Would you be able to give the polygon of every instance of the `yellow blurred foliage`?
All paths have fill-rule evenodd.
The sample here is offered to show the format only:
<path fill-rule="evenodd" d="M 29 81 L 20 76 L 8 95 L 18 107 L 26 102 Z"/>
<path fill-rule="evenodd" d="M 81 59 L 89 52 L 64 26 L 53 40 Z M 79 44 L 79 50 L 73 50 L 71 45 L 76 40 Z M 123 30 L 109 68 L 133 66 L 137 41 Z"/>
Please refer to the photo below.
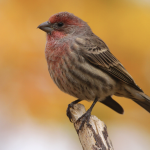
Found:
<path fill-rule="evenodd" d="M 78 0 L 74 1 L 64 0 L 46 0 L 42 1 L 38 0 L 34 1 L 24 0 L 21 1 L 17 0 L 8 0 L 6 1 L 2 0 L 0 3 L 0 21 L 1 25 L 0 32 L 0 70 L 1 68 L 0 77 L 0 103 L 5 116 L 11 116 L 12 121 L 18 121 L 22 120 L 25 112 L 29 114 L 40 121 L 59 120 L 67 120 L 65 113 L 68 103 L 76 99 L 61 92 L 56 86 L 51 79 L 48 72 L 44 53 L 46 38 L 45 33 L 37 29 L 37 26 L 41 23 L 48 20 L 49 17 L 57 12 L 66 11 L 70 12 L 81 18 L 90 25 L 94 33 L 104 40 L 109 47 L 112 53 L 118 58 L 133 77 L 139 86 L 150 96 L 150 78 L 149 80 L 150 72 L 150 5 L 140 5 L 136 3 L 123 0 L 107 0 L 109 1 L 101 0 L 84 0 L 82 1 Z M 146 124 L 150 123 L 149 116 L 147 112 L 132 102 L 124 99 L 114 97 L 124 106 L 126 114 L 123 119 L 126 119 L 130 118 L 133 122 L 141 120 Z M 103 119 L 120 118 L 115 112 L 111 113 L 111 110 L 98 104 L 93 112 L 98 115 L 100 114 Z M 85 103 L 87 107 L 91 103 Z M 132 119 L 132 117 L 136 119 L 134 121 Z M 145 118 L 142 117 L 143 114 Z"/>

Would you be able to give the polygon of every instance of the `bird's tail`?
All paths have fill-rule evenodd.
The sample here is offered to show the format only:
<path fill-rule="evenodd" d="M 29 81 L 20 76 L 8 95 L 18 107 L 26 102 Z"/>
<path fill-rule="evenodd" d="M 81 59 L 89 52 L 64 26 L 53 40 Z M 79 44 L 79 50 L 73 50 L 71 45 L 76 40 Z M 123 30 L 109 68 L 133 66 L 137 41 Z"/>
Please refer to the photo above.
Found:
<path fill-rule="evenodd" d="M 132 98 L 132 100 L 138 104 L 150 113 L 150 97 L 149 97 L 145 94 L 143 92 L 140 92 L 136 93 L 136 94 L 135 98 Z"/>

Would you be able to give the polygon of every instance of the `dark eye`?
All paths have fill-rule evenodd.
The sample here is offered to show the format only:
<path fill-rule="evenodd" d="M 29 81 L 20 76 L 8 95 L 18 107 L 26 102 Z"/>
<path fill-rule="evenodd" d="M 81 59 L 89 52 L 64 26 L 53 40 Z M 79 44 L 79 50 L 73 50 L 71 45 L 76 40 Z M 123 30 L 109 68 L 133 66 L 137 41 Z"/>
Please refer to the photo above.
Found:
<path fill-rule="evenodd" d="M 62 22 L 58 22 L 60 23 L 57 23 L 58 27 L 62 27 L 64 24 Z"/>

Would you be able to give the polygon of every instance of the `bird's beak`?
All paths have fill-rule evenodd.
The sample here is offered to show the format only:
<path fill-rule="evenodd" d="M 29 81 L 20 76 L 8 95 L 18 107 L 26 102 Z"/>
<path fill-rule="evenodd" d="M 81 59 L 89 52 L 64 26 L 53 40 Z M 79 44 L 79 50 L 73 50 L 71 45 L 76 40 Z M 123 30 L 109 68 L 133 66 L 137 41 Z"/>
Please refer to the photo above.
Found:
<path fill-rule="evenodd" d="M 46 33 L 50 33 L 51 35 L 51 33 L 53 30 L 53 29 L 50 22 L 46 21 L 48 22 L 45 22 L 41 24 L 36 28 L 38 28 L 46 32 Z"/>

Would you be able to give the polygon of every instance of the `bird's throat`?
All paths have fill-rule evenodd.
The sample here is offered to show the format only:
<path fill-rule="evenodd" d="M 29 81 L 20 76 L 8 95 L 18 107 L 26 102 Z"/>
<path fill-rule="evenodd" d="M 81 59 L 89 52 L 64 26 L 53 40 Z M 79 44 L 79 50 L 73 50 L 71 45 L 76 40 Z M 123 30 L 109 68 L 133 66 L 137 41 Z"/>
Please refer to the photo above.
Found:
<path fill-rule="evenodd" d="M 57 31 L 55 31 L 55 30 L 50 33 L 52 34 L 47 34 L 47 41 L 54 40 L 59 40 L 66 36 L 63 32 Z"/>

